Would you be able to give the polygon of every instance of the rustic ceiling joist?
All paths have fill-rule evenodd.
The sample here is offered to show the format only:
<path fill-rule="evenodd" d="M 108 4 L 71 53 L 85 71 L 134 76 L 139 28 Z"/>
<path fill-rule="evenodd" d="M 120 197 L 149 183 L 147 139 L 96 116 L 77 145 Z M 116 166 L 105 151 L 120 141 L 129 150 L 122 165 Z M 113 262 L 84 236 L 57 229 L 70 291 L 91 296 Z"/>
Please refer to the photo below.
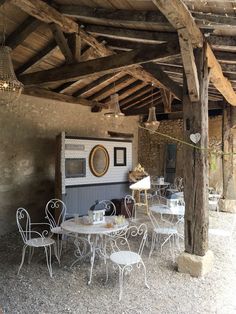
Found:
<path fill-rule="evenodd" d="M 141 104 L 139 103 L 142 102 L 147 99 L 152 98 L 152 96 L 158 94 L 159 97 L 160 95 L 160 90 L 155 88 L 154 90 L 152 86 L 151 88 L 147 89 L 142 95 L 140 95 L 132 100 L 133 101 L 126 102 L 125 104 L 121 102 L 120 105 L 121 108 L 123 109 L 127 109 L 137 104 Z"/>
<path fill-rule="evenodd" d="M 159 80 L 161 80 L 164 86 L 177 98 L 181 100 L 183 92 L 182 93 L 182 88 L 176 83 L 163 71 L 159 65 L 152 63 L 148 63 L 143 65 L 144 69 L 149 72 L 156 78 Z"/>
<path fill-rule="evenodd" d="M 194 49 L 196 47 L 201 47 L 203 44 L 203 36 L 186 6 L 181 0 L 152 0 L 159 10 L 166 16 L 169 21 L 177 30 L 184 29 L 188 34 Z M 210 68 L 210 80 L 214 85 L 221 93 L 230 104 L 236 106 L 236 95 L 233 89 L 231 84 L 228 79 L 224 77 L 222 70 L 209 45 L 207 45 L 207 51 L 208 65 Z"/>
<path fill-rule="evenodd" d="M 122 106 L 128 103 L 129 103 L 134 100 L 135 101 L 137 97 L 139 97 L 146 94 L 146 93 L 151 91 L 153 88 L 153 87 L 145 85 L 145 86 L 139 89 L 130 95 L 127 96 L 127 97 L 120 101 L 120 106 Z"/>
<path fill-rule="evenodd" d="M 23 75 L 20 76 L 20 80 L 23 84 L 27 85 L 31 85 L 49 82 L 65 81 L 72 81 L 87 76 L 98 73 L 102 73 L 106 74 L 116 70 L 118 71 L 123 69 L 126 67 L 143 63 L 159 59 L 166 56 L 171 54 L 175 54 L 179 49 L 178 44 L 174 43 L 167 44 L 161 44 L 155 49 L 148 49 L 150 50 L 143 49 L 120 53 L 118 58 L 117 55 L 114 55 L 84 62 L 76 63 L 68 65 L 64 65 L 60 67 L 52 69 L 40 71 Z M 133 74 L 133 68 L 131 72 Z"/>
<path fill-rule="evenodd" d="M 60 12 L 67 16 L 74 17 L 78 18 L 81 23 L 88 23 L 102 25 L 108 25 L 118 27 L 123 26 L 121 27 L 131 28 L 135 24 L 140 25 L 151 26 L 153 30 L 158 30 L 173 31 L 173 27 L 169 23 L 165 16 L 159 11 L 145 11 L 125 10 L 101 8 L 94 8 L 86 6 L 78 5 L 68 5 L 66 4 L 59 7 Z M 192 11 L 192 14 L 198 26 L 203 29 L 215 29 L 216 34 L 218 29 L 222 29 L 227 25 L 236 26 L 235 18 L 223 15 L 215 14 L 210 15 L 202 12 L 196 12 Z"/>
<path fill-rule="evenodd" d="M 50 28 L 57 44 L 61 51 L 65 59 L 65 62 L 69 64 L 73 62 L 74 60 L 71 50 L 68 44 L 64 34 L 61 28 L 58 24 L 52 23 L 50 24 Z"/>
<path fill-rule="evenodd" d="M 142 43 L 147 44 L 154 44 L 162 42 L 166 42 L 174 40 L 177 40 L 178 37 L 176 33 L 172 32 L 150 31 L 138 30 L 119 28 L 108 26 L 94 25 L 86 24 L 86 31 L 92 34 L 97 36 L 101 36 L 105 38 L 118 39 L 124 41 L 129 41 Z M 236 40 L 233 36 L 229 38 L 225 36 L 217 36 L 213 34 L 208 34 L 207 32 L 209 42 L 212 46 L 214 50 L 222 50 L 222 49 L 230 51 L 231 50 L 235 51 Z"/>
<path fill-rule="evenodd" d="M 75 97 L 63 94 L 56 93 L 42 88 L 36 87 L 25 87 L 23 93 L 23 94 L 53 100 L 70 103 L 75 104 L 77 104 L 85 106 L 92 107 L 96 106 L 102 108 L 100 107 L 105 107 L 107 106 L 96 101 L 90 101 L 85 99 L 81 97 Z"/>
<path fill-rule="evenodd" d="M 33 32 L 42 24 L 41 21 L 38 20 L 31 16 L 29 16 L 22 24 L 18 26 L 16 30 L 11 33 L 7 38 L 6 41 L 6 45 L 14 49 L 19 45 Z"/>
<path fill-rule="evenodd" d="M 57 42 L 56 44 L 55 40 L 52 40 L 40 51 L 38 52 L 26 62 L 16 69 L 16 74 L 18 75 L 25 72 L 25 71 L 30 69 L 32 67 L 41 62 L 49 56 L 54 50 L 57 46 Z"/>
<path fill-rule="evenodd" d="M 97 92 L 88 97 L 87 99 L 91 100 L 95 99 L 101 101 L 107 97 L 109 95 L 113 94 L 128 84 L 130 85 L 135 79 L 133 78 L 129 75 L 124 75 L 124 76 L 115 81 L 112 82 Z"/>
<path fill-rule="evenodd" d="M 170 113 L 171 111 L 171 106 L 173 99 L 173 94 L 167 90 L 163 89 L 160 89 L 161 94 L 163 103 L 164 105 L 164 112 L 166 113 Z"/>

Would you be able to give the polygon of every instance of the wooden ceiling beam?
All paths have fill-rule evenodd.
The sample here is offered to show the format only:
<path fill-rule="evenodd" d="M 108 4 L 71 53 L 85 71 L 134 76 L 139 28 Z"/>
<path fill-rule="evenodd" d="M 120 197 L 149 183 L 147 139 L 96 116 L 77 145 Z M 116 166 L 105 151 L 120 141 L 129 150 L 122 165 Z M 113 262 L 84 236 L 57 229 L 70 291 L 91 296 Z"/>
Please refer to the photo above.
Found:
<path fill-rule="evenodd" d="M 108 25 L 118 27 L 121 25 L 126 28 L 131 28 L 135 24 L 143 23 L 141 25 L 152 26 L 152 29 L 157 30 L 173 31 L 173 27 L 169 23 L 165 16 L 159 11 L 142 11 L 119 9 L 96 8 L 80 5 L 69 5 L 61 5 L 59 9 L 61 13 L 67 16 L 78 18 L 81 23 L 88 23 L 102 25 Z M 214 29 L 217 33 L 217 29 L 228 28 L 228 25 L 236 26 L 234 17 L 216 14 L 209 14 L 201 12 L 197 12 L 191 11 L 197 25 L 202 29 Z"/>
<path fill-rule="evenodd" d="M 145 86 L 139 89 L 133 93 L 122 100 L 120 102 L 120 106 L 124 105 L 132 101 L 133 100 L 137 99 L 136 98 L 141 96 L 147 93 L 148 92 L 150 92 L 153 88 L 153 87 L 146 85 Z"/>
<path fill-rule="evenodd" d="M 75 104 L 91 107 L 91 108 L 95 106 L 102 108 L 106 108 L 106 105 L 98 102 L 96 101 L 90 101 L 84 98 L 80 97 L 75 97 L 63 94 L 56 93 L 39 87 L 25 87 L 23 91 L 23 94 L 42 98 L 47 99 Z"/>
<path fill-rule="evenodd" d="M 7 37 L 6 41 L 6 45 L 14 49 L 19 45 L 31 34 L 43 23 L 31 16 L 29 16 L 24 22 L 17 27 L 15 31 L 14 31 Z"/>
<path fill-rule="evenodd" d="M 112 82 L 97 92 L 88 97 L 87 99 L 101 101 L 112 94 L 113 94 L 128 84 L 131 84 L 135 79 L 130 76 L 131 75 L 125 75 L 117 80 Z"/>
<path fill-rule="evenodd" d="M 81 61 L 81 36 L 75 33 L 69 33 L 67 37 L 67 43 L 71 51 L 72 55 L 74 61 L 77 62 Z"/>
<path fill-rule="evenodd" d="M 147 99 L 152 98 L 152 96 L 158 94 L 160 97 L 160 90 L 158 89 L 153 89 L 153 87 L 151 87 L 148 91 L 140 96 L 139 96 L 135 98 L 131 101 L 130 101 L 125 104 L 121 104 L 120 102 L 120 108 L 123 109 L 127 109 L 137 104 L 141 104 L 139 103 L 142 102 Z"/>
<path fill-rule="evenodd" d="M 167 44 L 161 44 L 155 49 L 148 49 L 150 50 L 143 49 L 120 53 L 118 58 L 117 55 L 110 56 L 78 63 L 71 64 L 52 69 L 40 71 L 20 76 L 20 80 L 23 84 L 28 85 L 33 85 L 42 83 L 62 81 L 69 81 L 76 80 L 85 76 L 101 73 L 107 74 L 115 70 L 118 71 L 123 69 L 128 66 L 144 63 L 149 61 L 156 60 L 171 54 L 176 54 L 179 48 L 175 43 L 171 43 Z M 135 75 L 133 67 L 132 70 L 128 69 L 134 77 Z"/>
<path fill-rule="evenodd" d="M 124 99 L 130 95 L 131 95 L 138 90 L 139 90 L 145 86 L 147 86 L 146 83 L 141 81 L 142 80 L 138 80 L 118 91 L 118 97 L 119 101 L 123 100 Z M 110 101 L 110 97 L 108 96 L 107 98 L 103 99 L 104 104 L 105 103 Z"/>
<path fill-rule="evenodd" d="M 18 67 L 15 72 L 16 72 L 17 75 L 24 73 L 27 70 L 46 59 L 50 56 L 57 47 L 57 42 L 56 44 L 55 40 L 51 40 L 41 51 L 38 52 L 26 62 Z"/>
<path fill-rule="evenodd" d="M 95 89 L 93 88 L 97 88 L 101 83 L 103 83 L 109 79 L 110 79 L 115 75 L 113 74 L 107 74 L 102 76 L 98 78 L 97 78 L 90 83 L 85 86 L 72 94 L 74 95 L 72 96 L 77 97 L 81 95 L 85 94 L 89 91 Z"/>
<path fill-rule="evenodd" d="M 166 113 L 170 113 L 171 111 L 171 105 L 174 98 L 173 99 L 173 94 L 168 91 L 169 90 L 160 89 L 161 94 L 163 103 L 164 105 L 164 112 Z"/>
<path fill-rule="evenodd" d="M 55 9 L 43 1 L 39 0 L 33 0 L 35 1 L 27 0 L 9 0 L 9 2 L 20 8 L 23 12 L 24 11 L 30 15 L 46 23 L 51 24 L 49 23 L 54 23 L 60 26 L 63 31 L 63 32 L 70 33 L 78 33 L 78 24 L 74 21 L 71 19 L 64 16 Z"/>
<path fill-rule="evenodd" d="M 65 59 L 65 62 L 69 64 L 73 62 L 74 60 L 71 50 L 68 44 L 63 32 L 58 24 L 52 23 L 50 24 L 50 28 L 54 37 L 54 38 L 62 53 Z"/>
<path fill-rule="evenodd" d="M 194 48 L 203 46 L 204 39 L 202 34 L 200 30 L 197 26 L 191 14 L 184 3 L 180 0 L 152 0 L 157 7 L 166 17 L 169 21 L 177 30 L 184 29 L 188 35 Z M 232 105 L 236 106 L 236 95 L 229 80 L 224 76 L 221 68 L 219 63 L 213 53 L 211 48 L 208 43 L 206 52 L 208 61 L 208 65 L 210 69 L 210 80 L 221 93 L 228 102 Z"/>
<path fill-rule="evenodd" d="M 124 41 L 128 41 L 146 44 L 154 44 L 162 42 L 166 42 L 174 40 L 177 40 L 178 36 L 175 32 L 165 32 L 157 31 L 159 32 L 151 31 L 137 30 L 120 28 L 108 26 L 94 25 L 86 24 L 86 31 L 94 35 L 99 36 L 113 40 L 114 39 L 118 39 Z M 212 46 L 213 50 L 221 50 L 223 49 L 229 51 L 231 50 L 235 52 L 236 40 L 234 37 L 230 36 L 230 37 L 211 34 L 205 33 L 210 36 L 207 37 L 208 41 Z"/>
<path fill-rule="evenodd" d="M 128 40 L 136 42 L 149 43 L 157 44 L 160 43 L 165 42 L 174 41 L 178 40 L 178 37 L 176 33 L 160 32 L 156 32 L 137 30 L 126 29 L 96 25 L 97 26 L 91 25 L 86 25 L 85 30 L 86 28 L 86 31 L 94 35 L 102 36 L 110 38 L 114 38 L 122 40 Z"/>
<path fill-rule="evenodd" d="M 159 80 L 161 80 L 166 89 L 167 89 L 177 98 L 181 100 L 183 95 L 182 88 L 176 83 L 163 71 L 159 65 L 152 63 L 148 63 L 143 65 L 144 69 L 150 73 L 156 78 Z"/>

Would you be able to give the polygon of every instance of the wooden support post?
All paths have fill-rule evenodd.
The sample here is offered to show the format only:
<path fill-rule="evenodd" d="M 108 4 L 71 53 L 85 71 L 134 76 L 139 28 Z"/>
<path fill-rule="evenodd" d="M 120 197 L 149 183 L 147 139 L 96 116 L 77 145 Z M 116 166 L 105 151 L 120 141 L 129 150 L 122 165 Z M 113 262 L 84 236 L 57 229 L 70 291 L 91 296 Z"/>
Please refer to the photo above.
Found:
<path fill-rule="evenodd" d="M 232 212 L 236 212 L 236 156 L 232 153 L 236 151 L 235 146 L 236 132 L 235 128 L 236 124 L 236 109 L 228 104 L 227 103 L 224 110 L 223 119 L 223 150 L 225 154 L 222 159 L 223 163 L 223 200 L 220 201 L 220 208 L 224 211 Z"/>
<path fill-rule="evenodd" d="M 208 229 L 209 225 L 208 202 L 208 154 L 205 150 L 208 146 L 208 91 L 209 79 L 206 52 L 206 45 L 204 44 L 202 48 L 196 48 L 194 51 L 199 83 L 199 101 L 195 102 L 191 102 L 187 86 L 186 77 L 184 76 L 183 114 L 184 122 L 185 141 L 197 146 L 202 149 L 184 145 L 184 158 L 185 162 L 184 173 L 184 187 L 185 209 L 185 252 L 178 257 L 178 271 L 188 273 L 196 277 L 201 276 L 210 271 L 212 267 L 213 257 L 213 253 L 208 250 Z M 200 133 L 201 137 L 199 141 L 195 144 L 190 141 L 190 134 Z"/>
<path fill-rule="evenodd" d="M 184 145 L 185 170 L 184 177 L 184 184 L 185 204 L 186 208 L 185 215 L 185 249 L 187 253 L 204 256 L 208 249 L 208 179 L 208 157 L 206 151 Z M 208 86 L 209 82 L 208 77 L 208 72 L 205 45 L 204 47 L 195 49 L 196 68 L 197 68 L 199 83 L 199 93 L 200 97 L 199 102 L 191 102 L 186 84 L 186 78 L 184 82 L 183 113 L 184 119 L 184 124 L 185 140 L 190 143 L 190 134 L 200 133 L 201 137 L 200 141 L 196 145 L 204 149 L 208 148 Z"/>

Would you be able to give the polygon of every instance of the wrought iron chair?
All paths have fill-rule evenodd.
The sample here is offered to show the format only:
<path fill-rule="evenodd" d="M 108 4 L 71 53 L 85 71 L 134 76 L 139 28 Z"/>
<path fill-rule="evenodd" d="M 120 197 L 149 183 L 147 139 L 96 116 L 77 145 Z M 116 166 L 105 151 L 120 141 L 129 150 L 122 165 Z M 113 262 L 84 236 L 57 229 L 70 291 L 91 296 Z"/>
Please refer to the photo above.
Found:
<path fill-rule="evenodd" d="M 142 258 L 143 249 L 147 238 L 147 227 L 144 223 L 139 226 L 134 226 L 136 225 L 131 226 L 118 234 L 112 236 L 108 236 L 108 240 L 107 243 L 111 244 L 111 249 L 110 260 L 114 265 L 115 269 L 117 267 L 119 271 L 119 285 L 120 287 L 119 300 L 121 300 L 123 292 L 123 287 L 124 275 L 132 271 L 134 267 L 140 268 L 140 266 L 143 266 L 144 272 L 144 279 L 145 285 L 148 289 L 149 287 L 147 283 L 146 272 L 146 268 Z M 139 237 L 140 243 L 138 250 L 131 250 L 131 245 L 134 243 L 131 243 L 132 238 L 135 238 L 135 242 L 136 244 Z"/>
<path fill-rule="evenodd" d="M 55 254 L 58 260 L 56 249 L 56 244 L 54 240 L 49 236 L 49 230 L 44 230 L 41 232 L 32 230 L 33 227 L 40 226 L 49 227 L 49 223 L 32 223 L 29 215 L 26 209 L 22 208 L 18 208 L 16 212 L 16 219 L 18 228 L 22 238 L 24 244 L 22 252 L 22 258 L 21 263 L 18 270 L 18 275 L 24 263 L 24 261 L 26 248 L 29 246 L 30 250 L 28 258 L 28 263 L 30 263 L 34 252 L 34 248 L 43 247 L 45 251 L 47 266 L 51 278 L 52 276 L 51 253 L 51 248 L 53 245 Z"/>
<path fill-rule="evenodd" d="M 112 216 L 116 215 L 116 207 L 114 203 L 112 201 L 108 200 L 103 200 L 98 202 L 100 203 L 98 204 L 102 204 L 104 207 L 105 211 L 105 215 L 108 216 Z"/>
<path fill-rule="evenodd" d="M 63 242 L 62 241 L 63 235 L 67 234 L 60 226 L 62 222 L 64 222 L 67 210 L 66 206 L 62 200 L 58 199 L 52 199 L 46 204 L 45 211 L 46 215 L 46 219 L 48 219 L 50 225 L 50 229 L 52 233 L 56 235 L 57 239 L 57 244 L 56 249 L 57 247 L 57 254 L 59 265 L 60 263 L 61 256 L 62 250 L 62 246 Z"/>
<path fill-rule="evenodd" d="M 136 219 L 136 206 L 135 199 L 130 195 L 126 195 L 124 199 L 124 203 L 125 211 L 127 215 L 129 220 L 131 221 L 135 221 Z"/>
<path fill-rule="evenodd" d="M 150 251 L 149 256 L 150 258 L 158 241 L 160 244 L 160 238 L 164 236 L 165 236 L 165 240 L 161 243 L 161 252 L 162 254 L 163 247 L 168 241 L 170 245 L 170 247 L 172 257 L 174 256 L 173 247 L 176 242 L 177 245 L 179 249 L 179 235 L 177 227 L 177 224 L 174 224 L 170 221 L 169 221 L 162 219 L 162 224 L 164 221 L 164 225 L 160 225 L 157 220 L 155 216 L 150 212 L 149 215 L 153 228 L 152 233 L 152 237 Z M 173 240 L 173 243 L 170 242 Z"/>

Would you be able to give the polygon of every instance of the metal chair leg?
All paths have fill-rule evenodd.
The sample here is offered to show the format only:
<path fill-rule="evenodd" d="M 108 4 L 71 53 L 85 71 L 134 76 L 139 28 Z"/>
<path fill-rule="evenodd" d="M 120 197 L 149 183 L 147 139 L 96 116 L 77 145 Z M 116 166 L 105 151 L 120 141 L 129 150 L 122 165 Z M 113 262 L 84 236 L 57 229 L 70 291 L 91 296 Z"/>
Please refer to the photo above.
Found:
<path fill-rule="evenodd" d="M 24 245 L 22 251 L 22 258 L 21 263 L 19 267 L 17 275 L 19 275 L 19 273 L 23 265 L 25 256 L 25 251 L 27 247 L 27 245 Z"/>
<path fill-rule="evenodd" d="M 51 246 L 48 247 L 49 251 L 49 253 L 48 255 L 47 247 L 44 247 L 45 251 L 46 258 L 48 270 L 49 270 L 50 277 L 52 277 L 52 272 L 51 257 Z"/>
<path fill-rule="evenodd" d="M 145 282 L 145 286 L 149 289 L 150 289 L 149 285 L 147 283 L 146 271 L 146 267 L 143 261 L 141 259 L 141 263 L 143 266 L 144 270 Z"/>

